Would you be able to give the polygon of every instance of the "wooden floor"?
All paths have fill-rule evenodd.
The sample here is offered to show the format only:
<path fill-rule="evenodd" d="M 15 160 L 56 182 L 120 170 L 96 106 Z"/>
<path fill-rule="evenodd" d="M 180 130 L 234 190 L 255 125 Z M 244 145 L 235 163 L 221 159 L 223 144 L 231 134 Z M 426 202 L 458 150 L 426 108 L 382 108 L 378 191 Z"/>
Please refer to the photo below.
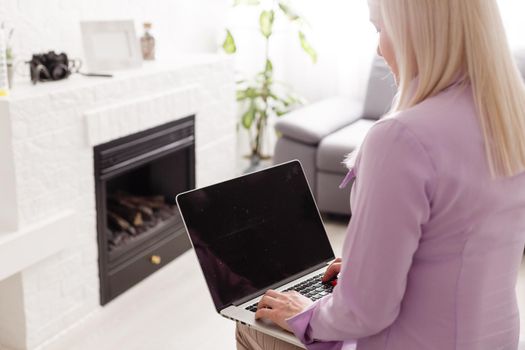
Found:
<path fill-rule="evenodd" d="M 136 350 L 152 349 L 156 350 L 201 349 L 235 349 L 234 334 L 234 323 L 221 317 L 216 313 L 193 251 L 188 251 L 173 262 L 100 310 L 95 312 L 63 336 L 43 347 L 43 350 L 113 350 L 117 349 Z M 326 227 L 336 255 L 339 257 L 345 231 L 345 221 L 326 220 Z M 525 325 L 525 262 L 521 269 L 518 291 L 522 313 L 522 325 Z M 525 326 L 522 326 L 522 339 L 525 339 Z"/>

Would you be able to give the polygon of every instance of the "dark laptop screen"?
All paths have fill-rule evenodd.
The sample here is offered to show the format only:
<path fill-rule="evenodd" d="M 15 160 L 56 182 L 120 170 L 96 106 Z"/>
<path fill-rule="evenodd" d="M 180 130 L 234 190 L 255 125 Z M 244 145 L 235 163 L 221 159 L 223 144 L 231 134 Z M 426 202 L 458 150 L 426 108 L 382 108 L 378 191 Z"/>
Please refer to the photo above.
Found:
<path fill-rule="evenodd" d="M 301 167 L 297 160 L 228 181 L 179 195 L 177 199 L 183 217 L 217 310 L 219 311 L 233 302 L 316 265 L 332 259 L 334 255 Z"/>

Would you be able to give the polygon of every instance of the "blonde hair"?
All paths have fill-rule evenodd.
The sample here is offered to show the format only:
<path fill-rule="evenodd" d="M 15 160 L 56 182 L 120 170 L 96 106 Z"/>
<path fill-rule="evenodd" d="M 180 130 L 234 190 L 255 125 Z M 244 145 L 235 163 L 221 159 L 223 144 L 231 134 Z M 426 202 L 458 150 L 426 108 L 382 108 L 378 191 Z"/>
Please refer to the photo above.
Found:
<path fill-rule="evenodd" d="M 379 0 L 379 10 L 382 22 L 392 42 L 398 69 L 398 95 L 391 111 L 399 111 L 413 106 L 431 96 L 435 95 L 458 79 L 471 84 L 474 98 L 485 142 L 485 150 L 492 177 L 510 177 L 525 170 L 525 87 L 510 51 L 497 5 L 495 0 Z M 409 82 L 417 75 L 418 84 L 414 91 L 409 91 Z"/>

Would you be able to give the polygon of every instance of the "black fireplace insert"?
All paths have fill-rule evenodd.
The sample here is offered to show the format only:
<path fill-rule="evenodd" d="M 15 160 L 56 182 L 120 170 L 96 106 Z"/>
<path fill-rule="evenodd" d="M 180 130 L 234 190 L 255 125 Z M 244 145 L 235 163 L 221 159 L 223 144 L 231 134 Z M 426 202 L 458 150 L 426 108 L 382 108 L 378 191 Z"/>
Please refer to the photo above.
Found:
<path fill-rule="evenodd" d="M 177 194 L 195 188 L 195 154 L 194 115 L 150 129 L 134 134 L 94 147 L 97 223 L 99 254 L 99 271 L 101 286 L 101 305 L 105 304 L 168 263 L 191 247 L 176 205 L 175 198 Z"/>

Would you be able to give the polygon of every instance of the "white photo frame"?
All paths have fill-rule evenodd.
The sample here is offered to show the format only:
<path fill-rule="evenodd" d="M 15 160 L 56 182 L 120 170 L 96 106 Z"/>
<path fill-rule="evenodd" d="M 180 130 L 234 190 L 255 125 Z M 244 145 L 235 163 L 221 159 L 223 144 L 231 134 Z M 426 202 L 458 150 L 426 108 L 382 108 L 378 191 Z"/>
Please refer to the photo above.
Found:
<path fill-rule="evenodd" d="M 85 62 L 91 72 L 99 72 L 135 68 L 142 66 L 142 57 L 137 37 L 133 20 L 121 20 L 117 21 L 81 21 L 82 38 L 84 50 Z"/>

